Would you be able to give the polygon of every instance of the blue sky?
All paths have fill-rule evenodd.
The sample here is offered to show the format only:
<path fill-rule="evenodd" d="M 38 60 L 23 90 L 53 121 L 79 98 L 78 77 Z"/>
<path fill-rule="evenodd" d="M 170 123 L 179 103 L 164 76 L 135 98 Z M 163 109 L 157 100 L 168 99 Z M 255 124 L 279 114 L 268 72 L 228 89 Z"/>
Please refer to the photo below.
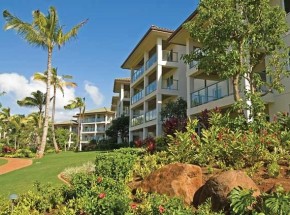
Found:
<path fill-rule="evenodd" d="M 0 98 L 2 106 L 10 106 L 13 113 L 28 113 L 31 109 L 20 107 L 16 104 L 16 100 L 28 95 L 36 88 L 44 89 L 41 84 L 30 79 L 35 72 L 42 72 L 46 70 L 46 63 L 47 53 L 39 48 L 31 47 L 13 31 L 4 31 L 3 27 L 5 23 L 1 13 L 6 9 L 26 22 L 32 22 L 32 11 L 38 9 L 46 14 L 50 6 L 55 6 L 58 12 L 60 21 L 66 31 L 76 24 L 88 18 L 88 22 L 80 31 L 77 39 L 66 44 L 60 51 L 56 49 L 53 55 L 53 66 L 58 68 L 58 74 L 70 74 L 78 85 L 77 89 L 67 89 L 64 99 L 60 94 L 57 120 L 63 120 L 69 116 L 71 112 L 60 110 L 63 104 L 75 96 L 86 97 L 87 109 L 92 109 L 105 106 L 110 107 L 114 79 L 120 77 L 129 77 L 129 71 L 121 69 L 120 66 L 151 25 L 173 29 L 175 29 L 195 10 L 198 0 L 124 0 L 120 1 L 112 0 L 85 0 L 81 1 L 73 0 L 1 0 L 0 7 L 1 14 L 0 21 L 0 91 L 4 90 L 8 93 Z"/>

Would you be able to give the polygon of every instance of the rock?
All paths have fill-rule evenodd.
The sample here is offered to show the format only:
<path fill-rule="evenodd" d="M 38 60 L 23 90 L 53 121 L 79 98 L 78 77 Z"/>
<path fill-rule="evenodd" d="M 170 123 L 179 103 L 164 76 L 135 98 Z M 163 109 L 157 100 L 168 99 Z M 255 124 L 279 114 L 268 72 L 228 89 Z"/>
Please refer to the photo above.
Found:
<path fill-rule="evenodd" d="M 205 202 L 207 198 L 211 197 L 212 207 L 213 210 L 216 211 L 229 208 L 229 202 L 227 197 L 233 188 L 237 187 L 241 187 L 247 189 L 251 189 L 255 190 L 252 196 L 257 196 L 261 194 L 259 189 L 252 179 L 248 176 L 242 171 L 233 170 L 229 170 L 218 175 L 211 177 L 205 184 L 201 189 L 202 189 L 200 193 L 198 203 L 199 205 Z"/>
<path fill-rule="evenodd" d="M 188 206 L 192 203 L 194 194 L 202 185 L 202 172 L 200 167 L 195 165 L 186 164 L 178 163 L 174 163 L 165 166 L 153 172 L 141 182 L 140 188 L 145 192 L 151 193 L 156 192 L 160 194 L 165 194 L 171 197 L 181 197 Z"/>

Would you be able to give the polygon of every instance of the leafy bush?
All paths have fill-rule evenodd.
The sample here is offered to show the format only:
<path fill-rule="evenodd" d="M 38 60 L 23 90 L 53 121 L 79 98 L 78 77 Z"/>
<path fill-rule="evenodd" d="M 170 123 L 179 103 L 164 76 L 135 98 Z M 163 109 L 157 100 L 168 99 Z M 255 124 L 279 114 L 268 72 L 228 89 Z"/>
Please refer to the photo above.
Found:
<path fill-rule="evenodd" d="M 96 165 L 96 172 L 95 172 L 97 176 L 108 177 L 119 181 L 123 181 L 127 176 L 129 172 L 132 168 L 139 154 L 140 155 L 144 151 L 139 149 L 123 148 L 125 149 L 114 150 L 113 152 L 105 153 L 101 153 L 97 154 L 95 163 Z"/>
<path fill-rule="evenodd" d="M 74 167 L 69 167 L 67 168 L 61 173 L 62 177 L 68 181 L 71 181 L 72 177 L 75 175 L 80 173 L 89 174 L 95 173 L 95 164 L 92 162 L 87 162 L 80 166 Z"/>
<path fill-rule="evenodd" d="M 256 198 L 252 196 L 253 192 L 254 191 L 240 188 L 236 188 L 232 190 L 229 197 L 231 202 L 231 209 L 234 215 L 235 214 L 241 215 L 246 214 L 257 214 L 261 215 L 276 214 L 285 214 L 285 215 L 290 213 L 289 200 L 290 202 L 290 192 L 286 193 L 282 187 L 278 187 L 275 192 L 269 194 L 263 193 L 261 196 Z"/>

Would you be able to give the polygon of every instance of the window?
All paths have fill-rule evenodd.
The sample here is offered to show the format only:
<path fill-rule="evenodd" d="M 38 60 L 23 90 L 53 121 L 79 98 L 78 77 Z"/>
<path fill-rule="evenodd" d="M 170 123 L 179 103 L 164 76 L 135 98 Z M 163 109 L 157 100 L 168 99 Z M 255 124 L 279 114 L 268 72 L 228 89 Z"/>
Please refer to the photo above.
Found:
<path fill-rule="evenodd" d="M 172 87 L 173 83 L 173 76 L 169 76 L 171 77 L 167 78 L 167 88 L 171 89 L 170 88 Z"/>
<path fill-rule="evenodd" d="M 288 0 L 284 0 L 284 8 L 287 14 L 288 13 L 290 12 L 290 1 Z"/>

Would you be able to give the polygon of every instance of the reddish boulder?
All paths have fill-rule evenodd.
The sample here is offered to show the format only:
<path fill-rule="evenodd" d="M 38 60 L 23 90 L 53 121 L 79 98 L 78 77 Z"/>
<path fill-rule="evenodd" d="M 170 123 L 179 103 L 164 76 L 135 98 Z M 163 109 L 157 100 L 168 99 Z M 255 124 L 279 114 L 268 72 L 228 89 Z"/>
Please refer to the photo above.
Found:
<path fill-rule="evenodd" d="M 222 209 L 229 209 L 229 203 L 227 198 L 232 189 L 236 187 L 241 187 L 247 189 L 251 189 L 255 191 L 253 195 L 256 196 L 260 195 L 260 191 L 259 189 L 252 179 L 248 176 L 242 171 L 233 170 L 229 170 L 218 175 L 211 177 L 205 184 L 201 189 L 199 197 L 199 201 L 198 204 L 201 204 L 205 202 L 207 198 L 211 198 L 212 208 L 214 211 L 218 211 Z"/>
<path fill-rule="evenodd" d="M 181 197 L 185 203 L 190 204 L 192 203 L 195 192 L 202 186 L 202 169 L 198 166 L 187 164 L 178 163 L 174 163 L 165 166 L 153 172 L 147 177 L 142 181 L 140 187 L 143 191 L 151 193 L 156 192 L 160 194 L 165 194 L 171 197 Z"/>

